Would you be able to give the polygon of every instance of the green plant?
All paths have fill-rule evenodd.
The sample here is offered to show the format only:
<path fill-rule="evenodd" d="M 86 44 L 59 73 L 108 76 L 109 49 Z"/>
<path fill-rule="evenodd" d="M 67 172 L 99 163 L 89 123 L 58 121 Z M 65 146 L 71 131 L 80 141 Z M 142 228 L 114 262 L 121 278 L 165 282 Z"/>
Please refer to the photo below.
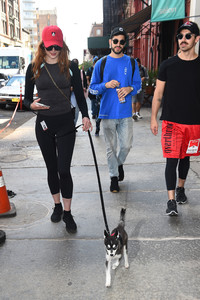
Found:
<path fill-rule="evenodd" d="M 79 67 L 81 70 L 82 66 L 84 66 L 84 70 L 85 72 L 92 66 L 92 62 L 90 61 L 84 61 Z"/>
<path fill-rule="evenodd" d="M 148 71 L 148 75 L 149 77 L 147 81 L 146 79 L 146 85 L 149 86 L 155 86 L 158 73 L 158 70 L 150 70 Z"/>

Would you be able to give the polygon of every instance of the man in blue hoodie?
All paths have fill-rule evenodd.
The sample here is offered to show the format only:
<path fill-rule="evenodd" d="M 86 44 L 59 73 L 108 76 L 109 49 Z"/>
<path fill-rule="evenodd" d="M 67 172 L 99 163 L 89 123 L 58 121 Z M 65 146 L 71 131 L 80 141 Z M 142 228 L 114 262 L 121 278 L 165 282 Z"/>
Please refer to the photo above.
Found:
<path fill-rule="evenodd" d="M 115 27 L 111 33 L 109 41 L 111 52 L 107 57 L 102 78 L 101 77 L 101 68 L 102 58 L 95 64 L 89 89 L 92 94 L 98 95 L 102 95 L 100 107 L 99 118 L 102 119 L 102 124 L 107 150 L 107 156 L 110 178 L 111 176 L 110 192 L 119 192 L 119 188 L 118 181 L 122 181 L 124 178 L 123 164 L 132 146 L 133 134 L 132 109 L 132 96 L 138 93 L 141 89 L 141 80 L 139 72 L 138 64 L 134 62 L 134 72 L 130 57 L 124 54 L 124 49 L 126 44 L 127 36 L 125 30 L 121 27 Z"/>

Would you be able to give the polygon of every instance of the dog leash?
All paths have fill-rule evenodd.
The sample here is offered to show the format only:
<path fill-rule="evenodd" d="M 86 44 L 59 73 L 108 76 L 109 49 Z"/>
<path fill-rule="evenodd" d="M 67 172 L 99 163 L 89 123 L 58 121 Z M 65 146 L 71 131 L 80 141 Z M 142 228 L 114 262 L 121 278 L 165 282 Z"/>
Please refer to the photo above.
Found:
<path fill-rule="evenodd" d="M 88 130 L 88 134 L 90 142 L 93 155 L 96 171 L 98 181 L 100 196 L 102 209 L 104 220 L 105 225 L 107 233 L 110 235 L 110 233 L 107 221 L 105 209 L 103 195 L 101 185 L 100 177 L 98 167 L 96 156 L 93 143 L 92 138 L 90 132 L 90 130 Z"/>

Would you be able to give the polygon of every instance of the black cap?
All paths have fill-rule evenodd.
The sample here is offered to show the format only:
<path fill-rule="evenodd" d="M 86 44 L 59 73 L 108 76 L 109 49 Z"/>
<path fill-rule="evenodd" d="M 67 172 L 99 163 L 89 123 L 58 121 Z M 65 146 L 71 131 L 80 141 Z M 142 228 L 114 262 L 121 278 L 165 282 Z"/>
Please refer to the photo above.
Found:
<path fill-rule="evenodd" d="M 126 40 L 127 36 L 127 35 L 125 31 L 122 27 L 117 27 L 113 29 L 110 35 L 111 40 L 113 36 L 122 35 L 124 35 Z"/>
<path fill-rule="evenodd" d="M 193 22 L 189 21 L 185 23 L 178 28 L 177 34 L 178 34 L 184 29 L 188 29 L 189 31 L 197 36 L 199 36 L 199 28 L 197 24 Z"/>

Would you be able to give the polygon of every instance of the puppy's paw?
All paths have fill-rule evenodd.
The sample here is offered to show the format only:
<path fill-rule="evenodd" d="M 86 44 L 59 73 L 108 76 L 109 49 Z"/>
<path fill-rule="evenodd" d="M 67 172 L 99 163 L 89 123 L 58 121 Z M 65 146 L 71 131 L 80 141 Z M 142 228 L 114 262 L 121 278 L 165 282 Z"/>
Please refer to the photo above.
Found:
<path fill-rule="evenodd" d="M 114 263 L 112 266 L 113 271 L 114 270 L 119 266 L 119 262 Z"/>
<path fill-rule="evenodd" d="M 108 288 L 111 287 L 111 282 L 106 282 L 105 286 Z"/>
<path fill-rule="evenodd" d="M 129 263 L 127 263 L 126 265 L 125 263 L 125 268 L 128 269 L 129 267 Z"/>

